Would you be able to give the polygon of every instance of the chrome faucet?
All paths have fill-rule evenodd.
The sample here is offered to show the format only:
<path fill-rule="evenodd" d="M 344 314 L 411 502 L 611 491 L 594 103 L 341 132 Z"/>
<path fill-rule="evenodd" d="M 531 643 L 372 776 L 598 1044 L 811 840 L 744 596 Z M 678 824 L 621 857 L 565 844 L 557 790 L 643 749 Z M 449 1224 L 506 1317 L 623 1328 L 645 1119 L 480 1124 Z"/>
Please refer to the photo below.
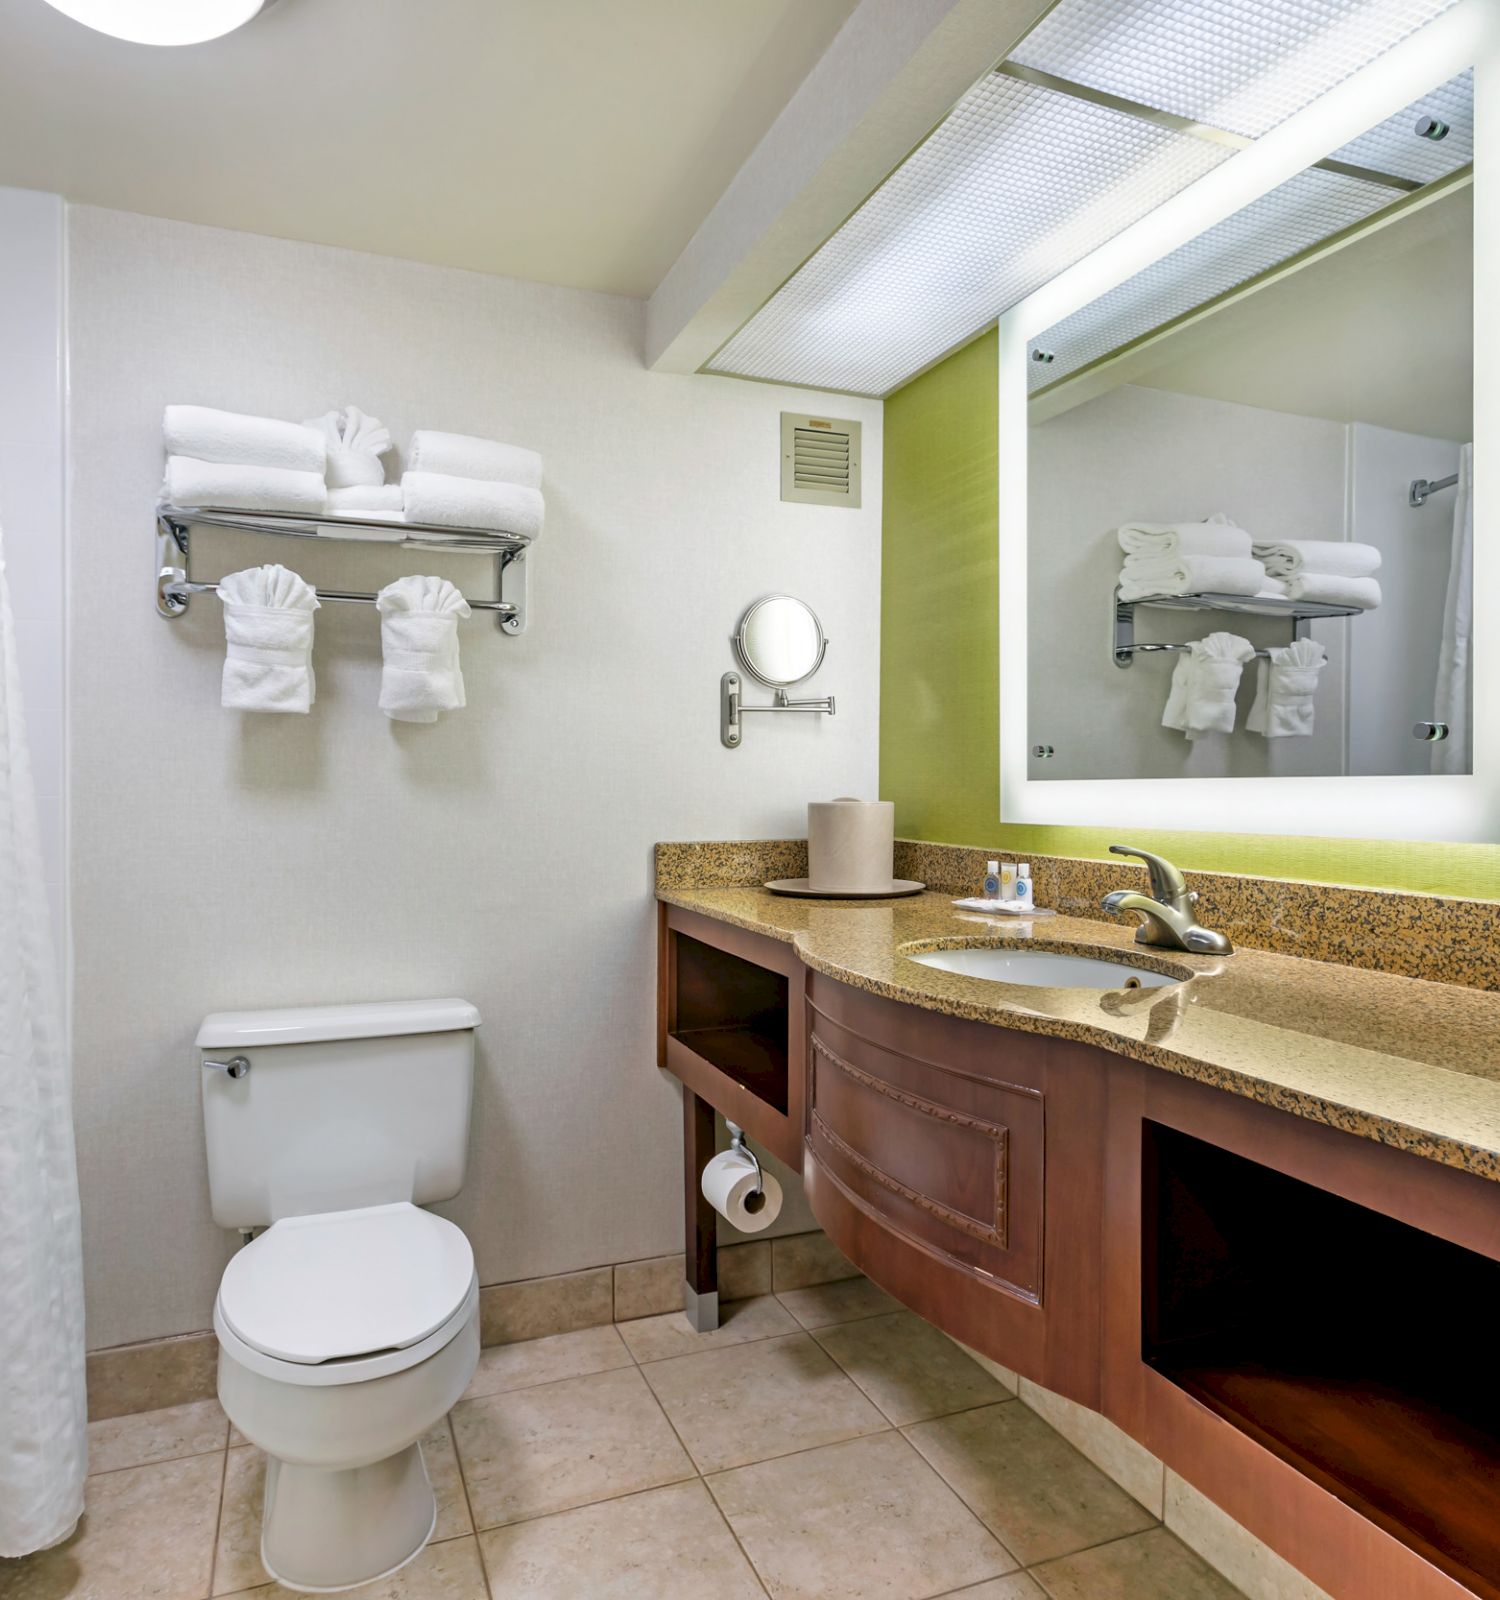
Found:
<path fill-rule="evenodd" d="M 1176 949 L 1199 954 L 1231 954 L 1234 946 L 1224 934 L 1203 928 L 1197 922 L 1193 909 L 1199 896 L 1188 888 L 1182 871 L 1162 857 L 1127 845 L 1110 845 L 1111 853 L 1138 858 L 1146 863 L 1150 875 L 1151 895 L 1121 889 L 1104 896 L 1102 908 L 1110 913 L 1137 911 L 1143 919 L 1136 933 L 1136 942 L 1146 945 Z"/>

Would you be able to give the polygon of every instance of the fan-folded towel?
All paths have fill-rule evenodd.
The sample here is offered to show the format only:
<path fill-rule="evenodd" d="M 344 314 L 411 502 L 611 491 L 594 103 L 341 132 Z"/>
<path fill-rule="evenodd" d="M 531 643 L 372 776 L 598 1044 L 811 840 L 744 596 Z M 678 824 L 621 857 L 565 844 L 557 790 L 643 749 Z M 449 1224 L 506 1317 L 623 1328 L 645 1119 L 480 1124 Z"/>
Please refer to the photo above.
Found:
<path fill-rule="evenodd" d="M 419 430 L 414 433 L 407 461 L 407 471 L 444 474 L 455 477 L 516 484 L 539 490 L 542 482 L 542 459 L 538 453 L 526 448 L 480 438 L 433 430 Z"/>
<path fill-rule="evenodd" d="M 188 508 L 217 508 L 229 510 L 284 511 L 295 513 L 322 513 L 326 504 L 326 491 L 321 469 L 316 471 L 204 461 L 174 454 L 168 458 L 162 492 L 166 504 Z"/>
<path fill-rule="evenodd" d="M 223 707 L 245 711 L 308 713 L 316 693 L 311 659 L 314 631 L 314 611 L 320 606 L 315 591 L 298 575 L 274 563 L 229 574 L 218 582 L 218 595 L 223 604 L 226 644 L 221 700 Z"/>
<path fill-rule="evenodd" d="M 1255 699 L 1246 721 L 1247 729 L 1269 738 L 1312 735 L 1314 725 L 1314 699 L 1320 674 L 1327 661 L 1327 651 L 1320 642 L 1302 638 L 1285 647 L 1270 648 L 1267 659 L 1258 660 Z"/>
<path fill-rule="evenodd" d="M 435 577 L 407 576 L 384 587 L 375 600 L 380 613 L 383 660 L 379 707 L 393 721 L 435 723 L 441 711 L 461 708 L 467 703 L 459 659 L 457 620 L 471 616 L 471 608 L 451 582 Z"/>
<path fill-rule="evenodd" d="M 350 406 L 308 421 L 305 426 L 319 433 L 324 438 L 327 455 L 326 480 L 330 489 L 343 489 L 358 486 L 376 486 L 384 484 L 384 467 L 378 458 L 392 448 L 390 431 L 380 422 L 364 413 L 357 407 Z"/>
<path fill-rule="evenodd" d="M 544 500 L 538 489 L 512 483 L 493 482 L 409 469 L 402 478 L 406 518 L 410 522 L 474 528 L 512 533 L 533 540 L 543 530 Z"/>
<path fill-rule="evenodd" d="M 1208 732 L 1233 732 L 1236 714 L 1235 697 L 1245 663 L 1254 657 L 1253 647 L 1242 637 L 1220 631 L 1194 642 L 1177 661 L 1161 725 L 1184 732 L 1191 741 Z"/>
<path fill-rule="evenodd" d="M 323 433 L 301 424 L 194 405 L 169 405 L 165 408 L 163 426 L 165 447 L 168 455 L 194 458 L 201 461 L 314 473 L 324 476 L 326 453 Z"/>

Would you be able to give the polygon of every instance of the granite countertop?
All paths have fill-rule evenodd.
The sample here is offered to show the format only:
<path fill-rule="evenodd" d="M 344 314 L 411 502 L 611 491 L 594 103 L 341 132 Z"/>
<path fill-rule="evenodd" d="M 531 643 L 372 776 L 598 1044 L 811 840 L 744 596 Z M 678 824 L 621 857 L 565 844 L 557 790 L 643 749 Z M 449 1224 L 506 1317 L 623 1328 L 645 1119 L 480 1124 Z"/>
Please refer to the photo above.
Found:
<path fill-rule="evenodd" d="M 1500 994 L 1244 948 L 1227 958 L 1147 951 L 1133 942 L 1133 927 L 1060 916 L 1029 921 L 958 911 L 950 895 L 930 891 L 903 901 L 838 902 L 783 898 L 756 887 L 660 887 L 659 900 L 790 944 L 809 968 L 871 993 L 982 1023 L 1076 1040 L 1500 1182 Z M 901 951 L 972 943 L 1016 945 L 1127 959 L 1188 978 L 1168 988 L 1115 991 L 1024 987 L 954 974 L 916 964 Z"/>

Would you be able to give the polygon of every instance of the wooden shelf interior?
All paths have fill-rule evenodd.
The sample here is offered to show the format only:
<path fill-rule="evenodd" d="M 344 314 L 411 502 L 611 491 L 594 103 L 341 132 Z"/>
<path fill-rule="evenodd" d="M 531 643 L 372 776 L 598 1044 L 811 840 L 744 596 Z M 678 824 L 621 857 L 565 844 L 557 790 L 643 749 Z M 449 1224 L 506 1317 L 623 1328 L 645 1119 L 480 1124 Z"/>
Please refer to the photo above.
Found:
<path fill-rule="evenodd" d="M 789 1065 L 789 985 L 785 976 L 673 929 L 675 986 L 671 1009 L 670 1036 L 784 1116 L 788 1109 Z"/>
<path fill-rule="evenodd" d="M 1169 1128 L 1147 1123 L 1143 1170 L 1143 1356 L 1147 1364 L 1485 1600 L 1500 1600 L 1500 1390 L 1493 1377 L 1496 1317 L 1500 1312 L 1500 1263 Z"/>

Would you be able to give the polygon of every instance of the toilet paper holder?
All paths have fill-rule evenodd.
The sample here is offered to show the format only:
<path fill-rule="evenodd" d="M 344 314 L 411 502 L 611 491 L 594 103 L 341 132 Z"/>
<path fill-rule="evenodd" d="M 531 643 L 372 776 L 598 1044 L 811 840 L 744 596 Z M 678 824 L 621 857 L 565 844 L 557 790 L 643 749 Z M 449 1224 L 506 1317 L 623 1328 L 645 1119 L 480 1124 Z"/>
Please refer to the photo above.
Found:
<path fill-rule="evenodd" d="M 760 1209 L 760 1204 L 753 1205 L 749 1204 L 749 1199 L 754 1198 L 764 1203 L 764 1185 L 762 1168 L 742 1128 L 726 1119 L 726 1127 L 730 1137 L 730 1150 L 747 1158 L 753 1164 L 756 1174 L 756 1185 L 751 1197 L 747 1197 L 747 1208 L 753 1212 Z"/>

